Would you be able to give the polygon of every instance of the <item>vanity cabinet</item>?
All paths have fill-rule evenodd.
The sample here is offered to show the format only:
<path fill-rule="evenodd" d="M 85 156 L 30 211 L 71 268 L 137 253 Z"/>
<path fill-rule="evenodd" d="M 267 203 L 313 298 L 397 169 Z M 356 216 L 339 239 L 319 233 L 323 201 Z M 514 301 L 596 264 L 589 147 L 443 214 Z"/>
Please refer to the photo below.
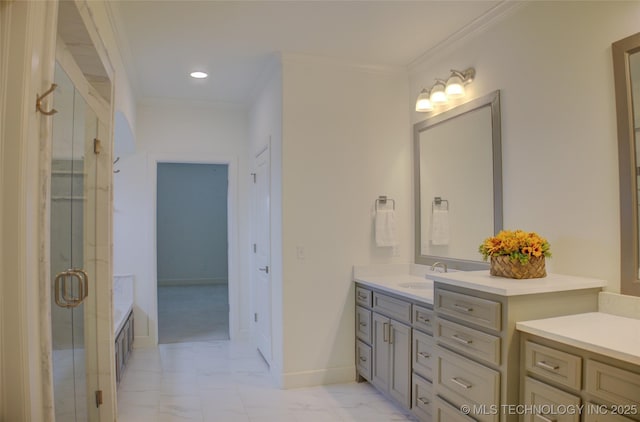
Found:
<path fill-rule="evenodd" d="M 372 303 L 372 290 L 357 286 L 356 289 L 356 327 L 355 326 L 357 340 L 356 341 L 356 368 L 358 377 L 361 377 L 370 382 L 372 379 L 372 366 L 373 360 L 372 341 L 372 315 L 371 311 Z"/>
<path fill-rule="evenodd" d="M 406 408 L 410 408 L 411 392 L 411 328 L 410 324 L 411 314 L 411 303 L 393 296 L 374 291 L 372 299 L 372 373 L 371 382 L 378 389 L 386 393 Z"/>
<path fill-rule="evenodd" d="M 356 283 L 356 366 L 358 378 L 369 381 L 372 385 L 406 409 L 410 410 L 422 421 L 432 421 L 433 391 L 433 339 L 434 319 L 431 305 L 395 295 L 362 285 Z"/>
<path fill-rule="evenodd" d="M 386 392 L 398 402 L 408 408 L 410 407 L 410 377 L 411 371 L 410 366 L 411 328 L 403 323 L 389 318 L 381 314 L 374 312 L 372 317 L 373 323 L 373 351 L 372 384 L 380 390 Z"/>
<path fill-rule="evenodd" d="M 375 270 L 353 270 L 356 284 L 356 365 L 358 380 L 369 380 L 375 387 L 413 413 L 421 422 L 442 421 L 512 422 L 521 419 L 517 412 L 508 413 L 505 408 L 519 405 L 525 385 L 521 381 L 519 333 L 516 329 L 516 322 L 596 311 L 598 304 L 598 293 L 607 282 L 600 280 L 551 274 L 540 280 L 515 280 L 490 276 L 488 271 L 429 273 L 434 285 L 428 285 L 420 278 L 381 271 L 381 275 L 371 275 Z M 546 398 L 557 400 L 561 397 L 533 382 L 526 388 L 535 392 L 538 400 Z M 574 362 L 567 358 L 563 373 L 567 383 L 575 382 L 577 374 L 571 373 Z M 470 405 L 471 414 L 463 414 L 461 405 Z M 536 353 L 550 353 L 540 347 Z M 539 418 L 536 422 L 550 422 Z M 594 365 L 592 371 L 601 370 Z M 531 375 L 534 381 L 541 380 Z"/>
<path fill-rule="evenodd" d="M 522 404 L 532 406 L 532 411 L 524 415 L 524 421 L 543 421 L 554 420 L 560 422 L 566 421 L 601 422 L 628 422 L 640 420 L 640 366 L 543 337 L 524 332 L 520 336 L 522 355 L 521 364 Z"/>
<path fill-rule="evenodd" d="M 519 421 L 519 415 L 505 410 L 507 405 L 520 405 L 520 344 L 515 326 L 516 321 L 592 311 L 597 309 L 597 295 L 599 288 L 578 289 L 553 292 L 517 290 L 522 286 L 526 286 L 527 281 L 491 278 L 487 275 L 478 278 L 486 277 L 487 282 L 512 283 L 504 291 L 492 289 L 499 293 L 489 292 L 483 287 L 471 288 L 472 283 L 439 282 L 437 277 L 434 289 L 434 347 L 433 388 L 435 396 L 434 421 L 475 420 L 486 422 Z M 560 396 L 551 394 L 546 390 L 540 390 L 537 385 L 529 384 L 529 391 L 535 391 L 537 400 L 550 399 L 559 400 Z M 463 414 L 460 410 L 462 405 L 469 405 L 470 414 Z M 455 275 L 442 276 L 452 279 Z M 468 273 L 459 277 L 470 277 Z M 545 422 L 543 418 L 536 422 Z M 549 279 L 542 282 L 554 281 Z"/>
<path fill-rule="evenodd" d="M 412 318 L 413 325 L 412 332 L 412 398 L 411 405 L 412 413 L 421 421 L 430 422 L 433 418 L 433 384 L 434 348 L 435 344 L 432 336 L 434 327 L 434 316 L 433 309 L 416 304 L 414 304 Z"/>

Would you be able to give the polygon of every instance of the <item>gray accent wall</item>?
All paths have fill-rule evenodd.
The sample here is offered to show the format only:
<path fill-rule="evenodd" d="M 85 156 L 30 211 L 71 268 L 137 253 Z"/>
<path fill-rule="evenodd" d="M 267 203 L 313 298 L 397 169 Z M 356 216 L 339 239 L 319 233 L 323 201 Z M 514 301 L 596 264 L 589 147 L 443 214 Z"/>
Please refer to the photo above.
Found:
<path fill-rule="evenodd" d="M 228 273 L 227 236 L 227 199 L 228 165 L 206 164 L 158 163 L 157 174 L 157 263 L 158 285 L 227 283 Z"/>

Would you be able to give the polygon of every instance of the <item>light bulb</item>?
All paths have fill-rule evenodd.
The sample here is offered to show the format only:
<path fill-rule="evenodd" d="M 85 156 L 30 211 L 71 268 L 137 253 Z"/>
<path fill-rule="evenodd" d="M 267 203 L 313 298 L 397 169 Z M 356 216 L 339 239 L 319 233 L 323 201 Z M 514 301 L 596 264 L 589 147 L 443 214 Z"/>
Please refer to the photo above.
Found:
<path fill-rule="evenodd" d="M 436 84 L 432 88 L 430 96 L 430 100 L 434 105 L 439 104 L 445 103 L 447 100 L 447 96 L 445 92 L 445 86 L 443 81 L 437 80 Z"/>
<path fill-rule="evenodd" d="M 200 71 L 195 71 L 190 73 L 190 76 L 197 79 L 203 79 L 208 77 L 208 74 L 204 72 Z"/>
<path fill-rule="evenodd" d="M 419 112 L 426 112 L 431 111 L 433 110 L 433 106 L 430 100 L 429 96 L 429 92 L 425 89 L 423 89 L 419 95 L 416 102 L 416 111 Z"/>
<path fill-rule="evenodd" d="M 464 96 L 465 92 L 464 84 L 460 76 L 456 74 L 452 74 L 450 78 L 448 79 L 445 91 L 447 96 L 454 98 L 456 98 Z"/>

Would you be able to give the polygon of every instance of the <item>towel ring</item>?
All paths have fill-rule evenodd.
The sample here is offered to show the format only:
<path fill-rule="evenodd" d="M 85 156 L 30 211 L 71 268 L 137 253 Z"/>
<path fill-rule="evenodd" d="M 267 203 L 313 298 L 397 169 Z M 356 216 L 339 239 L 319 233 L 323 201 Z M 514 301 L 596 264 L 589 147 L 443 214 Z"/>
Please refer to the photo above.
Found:
<path fill-rule="evenodd" d="M 449 208 L 449 201 L 440 197 L 434 197 L 434 199 L 432 202 L 432 212 L 436 207 L 440 207 L 439 208 L 444 206 L 445 207 L 441 209 L 448 210 Z"/>
<path fill-rule="evenodd" d="M 389 200 L 392 204 L 392 209 L 395 210 L 395 200 L 391 198 L 387 198 L 387 196 L 381 195 L 376 199 L 375 204 L 375 209 L 376 211 L 380 210 L 379 204 L 380 205 L 386 205 Z"/>

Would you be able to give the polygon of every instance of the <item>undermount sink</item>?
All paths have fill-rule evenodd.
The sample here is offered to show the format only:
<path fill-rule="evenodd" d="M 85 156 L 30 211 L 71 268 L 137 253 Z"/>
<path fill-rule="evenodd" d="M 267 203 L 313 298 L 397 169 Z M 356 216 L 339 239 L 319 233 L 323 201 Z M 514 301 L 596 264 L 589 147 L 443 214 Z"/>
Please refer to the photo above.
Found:
<path fill-rule="evenodd" d="M 399 283 L 398 286 L 403 288 L 418 289 L 432 289 L 434 285 L 430 282 L 424 281 L 426 282 L 418 281 L 414 281 L 412 282 L 407 282 Z"/>

